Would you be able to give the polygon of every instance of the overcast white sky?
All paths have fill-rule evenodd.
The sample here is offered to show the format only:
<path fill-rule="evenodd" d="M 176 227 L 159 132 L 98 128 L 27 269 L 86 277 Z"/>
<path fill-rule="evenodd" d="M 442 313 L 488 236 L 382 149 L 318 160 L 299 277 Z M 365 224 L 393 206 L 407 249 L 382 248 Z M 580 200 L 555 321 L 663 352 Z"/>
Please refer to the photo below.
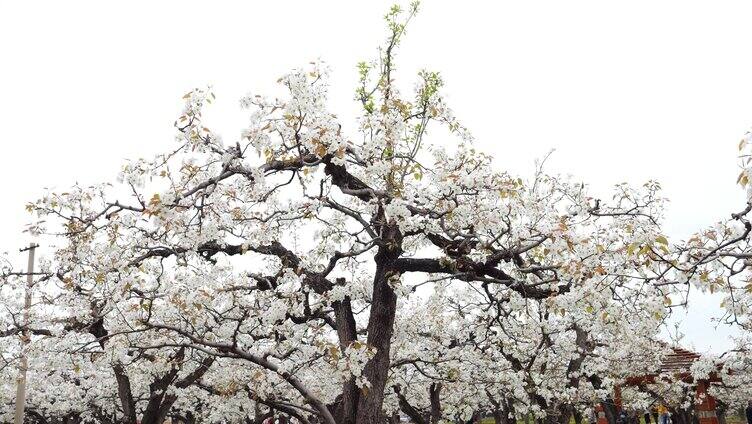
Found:
<path fill-rule="evenodd" d="M 428 68 L 442 72 L 451 106 L 476 137 L 479 147 L 496 155 L 498 167 L 529 174 L 535 159 L 556 148 L 549 169 L 581 178 L 603 194 L 615 183 L 660 180 L 671 201 L 666 228 L 671 239 L 683 237 L 739 209 L 745 199 L 736 184 L 736 143 L 752 123 L 752 56 L 752 3 L 740 1 L 503 1 L 487 2 L 426 0 L 399 54 L 399 79 L 408 90 L 418 69 Z M 0 181 L 3 202 L 0 208 L 0 250 L 15 251 L 30 240 L 20 232 L 28 217 L 22 205 L 40 194 L 43 188 L 114 179 L 124 159 L 150 155 L 170 146 L 181 96 L 193 87 L 212 84 L 219 99 L 207 116 L 228 142 L 237 137 L 246 117 L 237 106 L 239 97 L 249 91 L 272 91 L 280 74 L 320 57 L 333 68 L 332 107 L 351 129 L 356 62 L 371 58 L 384 33 L 381 17 L 393 1 L 348 1 L 194 2 L 190 1 L 128 2 L 0 2 Z M 728 329 L 707 323 L 719 299 L 699 295 L 682 325 L 688 345 L 702 351 L 722 351 L 728 344 Z"/>

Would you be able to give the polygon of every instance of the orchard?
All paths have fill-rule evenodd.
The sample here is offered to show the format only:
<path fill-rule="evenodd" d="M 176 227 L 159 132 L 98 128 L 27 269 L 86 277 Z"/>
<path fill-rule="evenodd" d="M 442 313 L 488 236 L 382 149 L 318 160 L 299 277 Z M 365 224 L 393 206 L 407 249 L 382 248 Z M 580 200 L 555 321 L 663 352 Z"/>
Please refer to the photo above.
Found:
<path fill-rule="evenodd" d="M 660 404 L 672 411 L 673 421 L 688 424 L 693 418 L 704 399 L 696 395 L 697 382 L 708 381 L 707 393 L 717 404 L 713 417 L 746 405 L 750 397 L 751 285 L 752 134 L 741 140 L 739 185 L 749 190 L 749 202 L 732 211 L 718 210 L 719 222 L 684 241 L 669 240 L 664 229 L 665 200 L 658 181 L 639 186 L 617 185 L 606 199 L 591 193 L 586 182 L 548 173 L 542 160 L 532 176 L 513 175 L 496 166 L 491 155 L 475 148 L 471 134 L 444 100 L 440 73 L 425 70 L 412 79 L 397 72 L 400 45 L 419 5 L 393 8 L 386 15 L 387 36 L 374 59 L 358 64 L 359 81 L 354 93 L 359 119 L 343 123 L 327 108 L 329 69 L 317 61 L 279 78 L 286 95 L 280 98 L 251 94 L 240 99 L 249 119 L 240 136 L 224 139 L 203 116 L 216 97 L 211 88 L 197 88 L 183 95 L 184 109 L 175 121 L 176 139 L 160 145 L 161 155 L 125 162 L 116 180 L 47 194 L 27 204 L 31 232 L 53 254 L 38 260 L 32 273 L 7 258 L 0 261 L 0 422 L 14 422 L 20 372 L 26 376 L 24 415 L 29 423 L 293 423 L 358 424 L 410 422 L 421 424 L 467 422 L 581 424 L 596 416 L 610 424 L 618 423 L 620 411 L 651 411 Z M 722 293 L 725 300 L 717 313 L 745 334 L 726 355 L 697 357 L 681 372 L 661 368 L 670 349 L 658 349 L 660 329 L 676 307 L 684 306 L 691 291 Z"/>

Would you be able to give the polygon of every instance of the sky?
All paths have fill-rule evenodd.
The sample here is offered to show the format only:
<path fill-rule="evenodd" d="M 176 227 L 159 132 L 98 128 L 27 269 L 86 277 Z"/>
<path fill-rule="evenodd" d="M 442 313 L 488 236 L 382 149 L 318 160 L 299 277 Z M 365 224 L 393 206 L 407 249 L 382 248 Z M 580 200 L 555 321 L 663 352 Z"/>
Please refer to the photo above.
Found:
<path fill-rule="evenodd" d="M 573 175 L 607 198 L 614 183 L 660 181 L 670 202 L 665 227 L 670 240 L 683 238 L 744 207 L 744 193 L 735 183 L 738 172 L 736 144 L 752 124 L 752 35 L 749 24 L 752 3 L 740 1 L 556 1 L 424 1 L 398 55 L 397 81 L 407 91 L 421 68 L 441 72 L 449 105 L 475 136 L 477 147 L 494 155 L 499 169 L 530 176 L 534 161 L 552 150 L 548 171 Z M 125 158 L 148 157 L 173 145 L 173 123 L 181 108 L 181 96 L 192 88 L 212 85 L 219 100 L 205 114 L 212 127 L 229 142 L 238 137 L 248 118 L 237 102 L 246 92 L 275 93 L 277 77 L 316 58 L 326 61 L 332 69 L 331 107 L 342 119 L 344 131 L 354 129 L 356 62 L 375 58 L 375 49 L 385 37 L 382 17 L 393 1 L 285 1 L 247 2 L 216 1 L 48 2 L 0 2 L 0 184 L 3 202 L 0 208 L 0 251 L 16 252 L 30 240 L 21 230 L 30 217 L 23 205 L 43 193 L 43 189 L 114 180 Z M 719 353 L 728 348 L 731 329 L 709 322 L 720 301 L 717 297 L 694 293 L 689 311 L 677 313 L 686 346 Z M 19 254 L 11 253 L 20 267 L 25 263 Z"/>

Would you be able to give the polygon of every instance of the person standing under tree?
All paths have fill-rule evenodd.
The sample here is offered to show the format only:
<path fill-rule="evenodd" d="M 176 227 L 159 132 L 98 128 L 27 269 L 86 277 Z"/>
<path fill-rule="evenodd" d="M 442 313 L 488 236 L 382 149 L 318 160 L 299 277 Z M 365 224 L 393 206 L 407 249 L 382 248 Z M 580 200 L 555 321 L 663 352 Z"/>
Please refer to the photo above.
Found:
<path fill-rule="evenodd" d="M 661 404 L 657 407 L 657 411 L 659 415 L 659 424 L 667 424 L 669 423 L 669 419 L 668 410 L 663 404 Z"/>

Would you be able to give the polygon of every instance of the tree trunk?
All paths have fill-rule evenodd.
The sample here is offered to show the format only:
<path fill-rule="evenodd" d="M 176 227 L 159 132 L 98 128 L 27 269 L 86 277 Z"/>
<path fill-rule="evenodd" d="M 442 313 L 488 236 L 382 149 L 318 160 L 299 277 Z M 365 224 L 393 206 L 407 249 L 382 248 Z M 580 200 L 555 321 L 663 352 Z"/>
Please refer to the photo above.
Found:
<path fill-rule="evenodd" d="M 573 407 L 572 410 L 572 414 L 574 418 L 575 424 L 582 424 L 582 421 L 583 417 L 581 412 L 580 411 Z M 645 423 L 648 424 L 650 423 Z"/>
<path fill-rule="evenodd" d="M 500 409 L 496 408 L 494 408 L 492 413 L 494 420 L 494 424 L 507 424 L 502 422 L 502 413 Z"/>
<path fill-rule="evenodd" d="M 125 424 L 136 424 L 136 420 L 135 403 L 133 398 L 129 379 L 120 365 L 115 365 L 113 368 L 117 383 L 118 391 L 118 395 L 123 412 L 122 422 Z"/>
<path fill-rule="evenodd" d="M 686 420 L 686 417 L 684 413 L 685 412 L 680 409 L 669 409 L 669 410 L 671 414 L 671 420 L 672 424 L 692 424 Z"/>
<path fill-rule="evenodd" d="M 569 419 L 570 415 L 570 409 L 565 405 L 559 405 L 554 407 L 547 411 L 548 413 L 544 421 L 548 424 L 568 424 Z"/>
<path fill-rule="evenodd" d="M 370 383 L 370 388 L 359 396 L 356 418 L 357 424 L 382 424 L 386 421 L 382 409 L 385 385 L 390 365 L 390 350 L 395 318 L 397 296 L 389 283 L 389 279 L 398 275 L 393 268 L 394 263 L 401 253 L 401 235 L 396 227 L 385 224 L 382 228 L 382 235 L 384 242 L 375 256 L 376 270 L 374 275 L 372 300 L 367 330 L 368 334 L 367 342 L 368 346 L 376 349 L 376 354 L 365 367 L 363 374 Z"/>
<path fill-rule="evenodd" d="M 509 415 L 510 415 L 509 411 L 502 409 L 495 408 L 493 411 L 494 424 L 516 424 L 516 420 L 514 418 L 510 418 Z M 526 419 L 527 421 L 527 416 Z"/>
<path fill-rule="evenodd" d="M 602 408 L 606 418 L 608 424 L 616 424 L 618 412 L 615 404 L 612 399 L 608 398 L 607 400 L 601 403 Z"/>
<path fill-rule="evenodd" d="M 717 401 L 716 412 L 717 418 L 719 422 L 719 424 L 727 424 L 726 416 L 727 414 L 727 410 L 728 408 L 726 404 L 720 401 Z"/>
<path fill-rule="evenodd" d="M 429 424 L 439 424 L 442 416 L 441 409 L 440 394 L 442 387 L 442 383 L 432 383 L 429 390 L 429 394 L 431 406 L 430 417 Z"/>
<path fill-rule="evenodd" d="M 353 342 L 357 340 L 357 330 L 351 306 L 351 301 L 349 297 L 345 297 L 345 299 L 335 302 L 333 306 L 340 348 L 343 352 Z M 342 395 L 340 400 L 334 411 L 335 418 L 338 424 L 355 424 L 357 408 L 360 394 L 360 390 L 355 383 L 355 379 L 351 378 L 343 383 Z"/>

